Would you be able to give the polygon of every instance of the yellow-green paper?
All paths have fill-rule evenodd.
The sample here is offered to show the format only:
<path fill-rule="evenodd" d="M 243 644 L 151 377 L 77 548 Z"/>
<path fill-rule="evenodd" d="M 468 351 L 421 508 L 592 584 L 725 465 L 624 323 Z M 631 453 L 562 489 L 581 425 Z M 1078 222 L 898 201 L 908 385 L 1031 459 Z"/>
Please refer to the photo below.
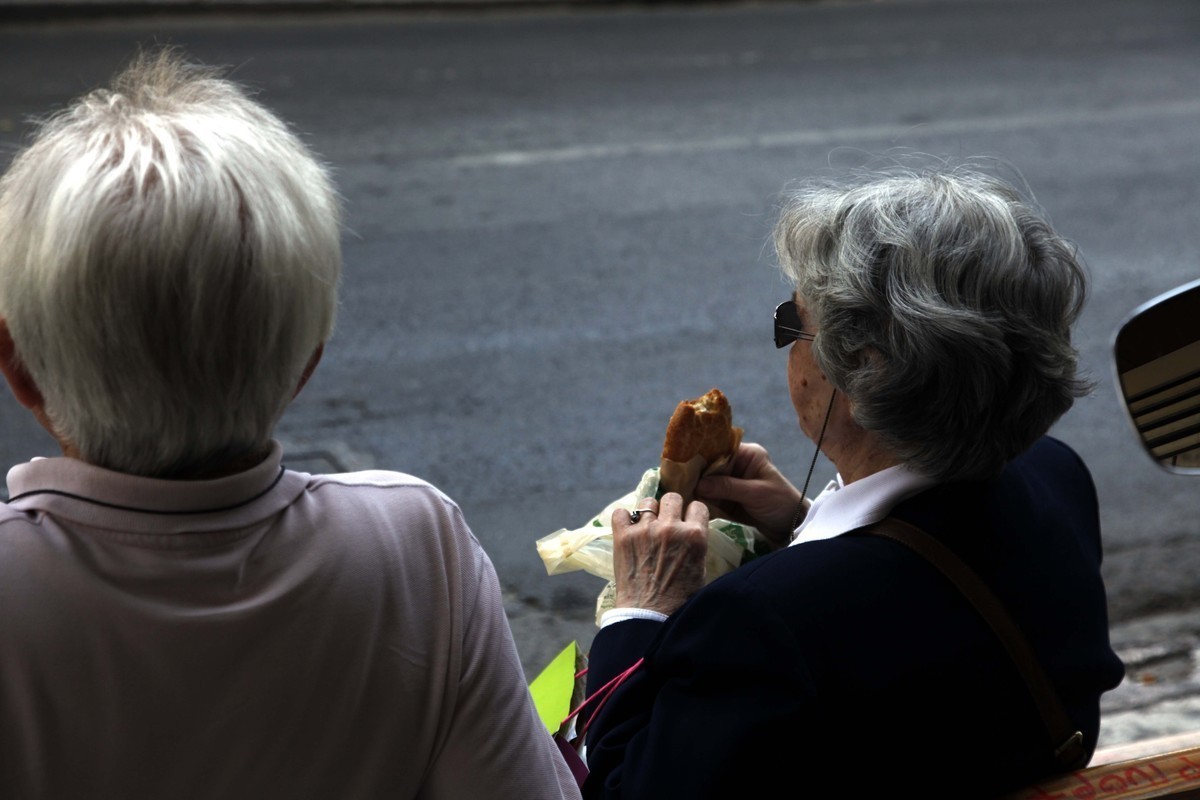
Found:
<path fill-rule="evenodd" d="M 570 712 L 570 705 L 575 685 L 575 674 L 577 659 L 577 643 L 573 641 L 550 662 L 530 684 L 530 691 L 540 718 L 551 734 L 557 733 L 562 723 Z"/>

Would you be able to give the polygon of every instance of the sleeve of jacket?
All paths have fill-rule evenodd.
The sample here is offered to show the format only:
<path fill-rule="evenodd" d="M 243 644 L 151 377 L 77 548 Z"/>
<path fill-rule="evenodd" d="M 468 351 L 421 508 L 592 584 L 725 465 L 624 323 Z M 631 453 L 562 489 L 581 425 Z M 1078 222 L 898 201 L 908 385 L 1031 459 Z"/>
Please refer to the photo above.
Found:
<path fill-rule="evenodd" d="M 791 721 L 803 718 L 814 697 L 792 628 L 777 615 L 771 602 L 751 583 L 739 578 L 718 580 L 700 592 L 665 623 L 649 623 L 662 629 L 645 652 L 646 662 L 612 694 L 596 715 L 587 734 L 589 775 L 583 787 L 586 798 L 705 797 L 758 796 L 759 764 L 784 757 L 804 740 Z M 635 622 L 622 622 L 600 632 L 593 642 L 590 661 L 605 671 L 596 680 L 636 659 L 640 640 L 648 634 L 644 625 L 618 630 Z M 611 664 L 610 653 L 618 653 L 617 664 Z"/>

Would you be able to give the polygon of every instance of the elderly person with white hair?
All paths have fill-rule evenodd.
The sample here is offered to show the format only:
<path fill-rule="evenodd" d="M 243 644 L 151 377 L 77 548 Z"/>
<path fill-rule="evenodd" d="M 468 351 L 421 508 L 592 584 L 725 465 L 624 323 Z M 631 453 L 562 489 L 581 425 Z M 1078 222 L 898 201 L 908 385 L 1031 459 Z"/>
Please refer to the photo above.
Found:
<path fill-rule="evenodd" d="M 794 293 L 775 310 L 775 346 L 788 348 L 788 386 L 801 429 L 835 465 L 838 477 L 811 502 L 782 475 L 759 444 L 741 444 L 730 476 L 705 478 L 687 509 L 674 493 L 641 503 L 651 514 L 613 513 L 617 609 L 607 611 L 590 650 L 586 731 L 586 797 L 766 797 L 780 789 L 795 797 L 992 797 L 1086 762 L 1097 744 L 1100 694 L 1121 682 L 1123 666 L 1109 645 L 1097 498 L 1088 470 L 1071 448 L 1046 433 L 1087 387 L 1078 378 L 1070 331 L 1084 300 L 1085 275 L 1074 250 L 1014 188 L 978 169 L 939 167 L 861 175 L 847 184 L 813 183 L 797 192 L 776 226 L 776 250 Z M 761 529 L 779 548 L 704 586 L 703 564 L 709 510 L 705 502 Z"/>
<path fill-rule="evenodd" d="M 389 471 L 315 476 L 286 469 L 272 431 L 285 408 L 313 373 L 333 324 L 341 266 L 339 202 L 324 168 L 283 122 L 226 79 L 164 51 L 140 57 L 106 90 L 95 91 L 46 121 L 0 181 L 0 367 L 14 395 L 57 441 L 63 455 L 18 465 L 7 474 L 11 498 L 0 512 L 0 796 L 7 798 L 557 798 L 578 796 L 578 787 L 534 709 L 506 618 L 495 571 L 452 500 L 419 478 Z"/>

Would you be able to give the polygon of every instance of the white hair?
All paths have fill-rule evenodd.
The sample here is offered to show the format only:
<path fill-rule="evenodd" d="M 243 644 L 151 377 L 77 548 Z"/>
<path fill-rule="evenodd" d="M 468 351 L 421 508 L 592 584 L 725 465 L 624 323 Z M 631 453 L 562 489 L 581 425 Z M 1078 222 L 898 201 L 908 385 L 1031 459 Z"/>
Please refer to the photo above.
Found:
<path fill-rule="evenodd" d="M 55 432 L 88 462 L 127 473 L 164 477 L 197 473 L 264 449 L 313 352 L 332 332 L 341 267 L 339 201 L 325 169 L 288 127 L 234 84 L 165 50 L 140 56 L 105 89 L 92 92 L 42 124 L 34 140 L 0 180 L 0 306 L 21 361 L 42 392 L 45 412 Z"/>

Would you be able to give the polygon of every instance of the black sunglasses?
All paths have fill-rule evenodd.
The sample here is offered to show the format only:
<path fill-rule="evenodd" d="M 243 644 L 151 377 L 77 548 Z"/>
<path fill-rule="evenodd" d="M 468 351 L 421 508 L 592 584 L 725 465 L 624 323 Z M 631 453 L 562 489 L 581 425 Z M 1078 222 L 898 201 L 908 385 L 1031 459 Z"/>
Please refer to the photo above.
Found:
<path fill-rule="evenodd" d="M 774 314 L 774 340 L 777 348 L 784 348 L 799 339 L 811 341 L 815 339 L 815 334 L 802 331 L 802 322 L 794 300 L 787 300 L 776 307 Z"/>

